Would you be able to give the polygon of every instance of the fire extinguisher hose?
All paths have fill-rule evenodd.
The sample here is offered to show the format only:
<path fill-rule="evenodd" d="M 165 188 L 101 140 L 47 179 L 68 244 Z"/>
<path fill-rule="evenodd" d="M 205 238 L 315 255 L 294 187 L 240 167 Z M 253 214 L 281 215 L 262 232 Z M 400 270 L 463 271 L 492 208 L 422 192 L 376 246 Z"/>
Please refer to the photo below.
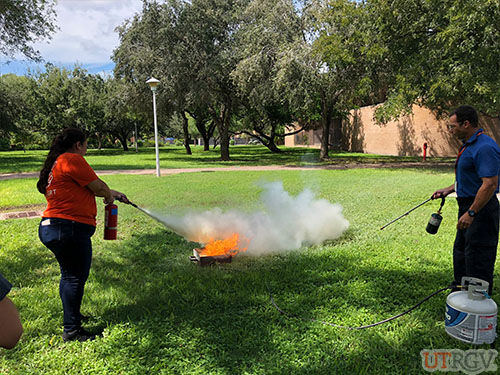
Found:
<path fill-rule="evenodd" d="M 291 313 L 285 311 L 278 306 L 274 299 L 272 291 L 268 283 L 266 281 L 266 285 L 269 293 L 271 303 L 277 311 L 286 316 L 290 318 L 293 318 L 305 321 L 309 321 L 318 323 L 330 326 L 336 328 L 340 328 L 350 330 L 358 330 L 365 329 L 377 326 L 388 322 L 394 320 L 407 314 L 414 310 L 422 304 L 436 295 L 446 290 L 450 289 L 459 288 L 460 286 L 451 285 L 440 289 L 435 291 L 407 310 L 401 313 L 386 319 L 368 325 L 353 327 L 340 325 L 325 321 L 312 318 L 305 318 L 301 316 Z"/>

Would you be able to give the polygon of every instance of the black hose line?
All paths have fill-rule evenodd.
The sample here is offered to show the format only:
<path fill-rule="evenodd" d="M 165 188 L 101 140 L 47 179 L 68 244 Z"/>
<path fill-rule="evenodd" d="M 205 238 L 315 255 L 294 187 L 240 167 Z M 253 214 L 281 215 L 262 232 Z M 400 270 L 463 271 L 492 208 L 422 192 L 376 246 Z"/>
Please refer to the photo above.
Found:
<path fill-rule="evenodd" d="M 391 317 L 378 322 L 363 326 L 353 327 L 339 325 L 324 321 L 312 318 L 305 318 L 285 311 L 280 308 L 275 301 L 273 296 L 272 291 L 269 285 L 266 280 L 266 285 L 268 289 L 272 305 L 282 314 L 288 317 L 297 319 L 305 321 L 310 321 L 327 325 L 332 327 L 345 329 L 350 330 L 359 330 L 374 327 L 388 322 L 396 319 L 404 315 L 409 313 L 434 296 L 446 290 L 454 288 L 456 286 L 450 286 L 442 288 L 434 292 L 407 310 L 401 313 Z"/>
<path fill-rule="evenodd" d="M 336 328 L 351 330 L 358 330 L 365 329 L 377 326 L 388 322 L 394 320 L 407 314 L 414 310 L 425 302 L 433 297 L 438 294 L 446 290 L 453 289 L 451 290 L 462 289 L 462 286 L 454 285 L 447 286 L 435 291 L 407 310 L 401 313 L 378 322 L 363 326 L 353 327 L 339 325 L 321 320 L 316 319 L 312 318 L 305 318 L 301 316 L 295 314 L 289 313 L 281 309 L 277 304 L 274 299 L 272 291 L 267 281 L 265 281 L 269 294 L 271 303 L 277 311 L 286 316 L 290 318 L 298 319 L 304 321 L 316 322 L 321 324 L 330 326 Z M 244 272 L 243 270 L 221 266 L 218 266 L 218 269 L 233 271 Z"/>

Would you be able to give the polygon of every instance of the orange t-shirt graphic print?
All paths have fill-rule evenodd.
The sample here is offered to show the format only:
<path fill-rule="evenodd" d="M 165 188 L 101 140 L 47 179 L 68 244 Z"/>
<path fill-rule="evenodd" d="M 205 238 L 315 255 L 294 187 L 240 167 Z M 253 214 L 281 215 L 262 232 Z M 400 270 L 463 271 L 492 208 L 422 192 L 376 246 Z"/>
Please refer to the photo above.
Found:
<path fill-rule="evenodd" d="M 97 210 L 94 193 L 85 186 L 98 178 L 94 171 L 86 161 L 80 154 L 72 153 L 63 153 L 57 159 L 49 176 L 45 195 L 48 203 L 47 209 L 43 212 L 43 217 L 52 218 L 60 218 L 74 221 L 95 226 Z"/>

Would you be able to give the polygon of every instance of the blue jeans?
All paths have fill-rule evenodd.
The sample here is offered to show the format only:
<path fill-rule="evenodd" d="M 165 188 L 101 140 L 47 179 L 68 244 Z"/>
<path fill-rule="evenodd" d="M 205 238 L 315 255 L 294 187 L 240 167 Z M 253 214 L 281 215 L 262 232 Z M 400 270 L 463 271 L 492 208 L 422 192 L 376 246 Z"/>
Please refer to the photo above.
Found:
<path fill-rule="evenodd" d="M 91 236 L 95 233 L 95 227 L 90 225 L 68 220 L 55 218 L 45 218 L 40 222 L 39 229 L 39 237 L 42 243 L 53 252 L 60 266 L 61 276 L 59 290 L 63 306 L 64 316 L 64 331 L 69 332 L 81 327 L 81 318 L 80 307 L 83 296 L 85 284 L 89 274 L 91 264 L 92 252 Z"/>

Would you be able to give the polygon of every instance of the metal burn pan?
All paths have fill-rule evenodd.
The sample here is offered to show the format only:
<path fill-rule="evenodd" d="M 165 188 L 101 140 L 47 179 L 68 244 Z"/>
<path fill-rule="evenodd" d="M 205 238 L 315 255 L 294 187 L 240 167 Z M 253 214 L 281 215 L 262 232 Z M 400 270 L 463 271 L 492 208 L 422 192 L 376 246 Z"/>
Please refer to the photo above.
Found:
<path fill-rule="evenodd" d="M 191 261 L 200 265 L 201 266 L 207 266 L 216 263 L 230 263 L 232 260 L 232 256 L 230 255 L 205 256 L 200 254 L 203 250 L 204 249 L 196 248 L 194 249 L 193 250 L 193 255 L 189 257 Z"/>

